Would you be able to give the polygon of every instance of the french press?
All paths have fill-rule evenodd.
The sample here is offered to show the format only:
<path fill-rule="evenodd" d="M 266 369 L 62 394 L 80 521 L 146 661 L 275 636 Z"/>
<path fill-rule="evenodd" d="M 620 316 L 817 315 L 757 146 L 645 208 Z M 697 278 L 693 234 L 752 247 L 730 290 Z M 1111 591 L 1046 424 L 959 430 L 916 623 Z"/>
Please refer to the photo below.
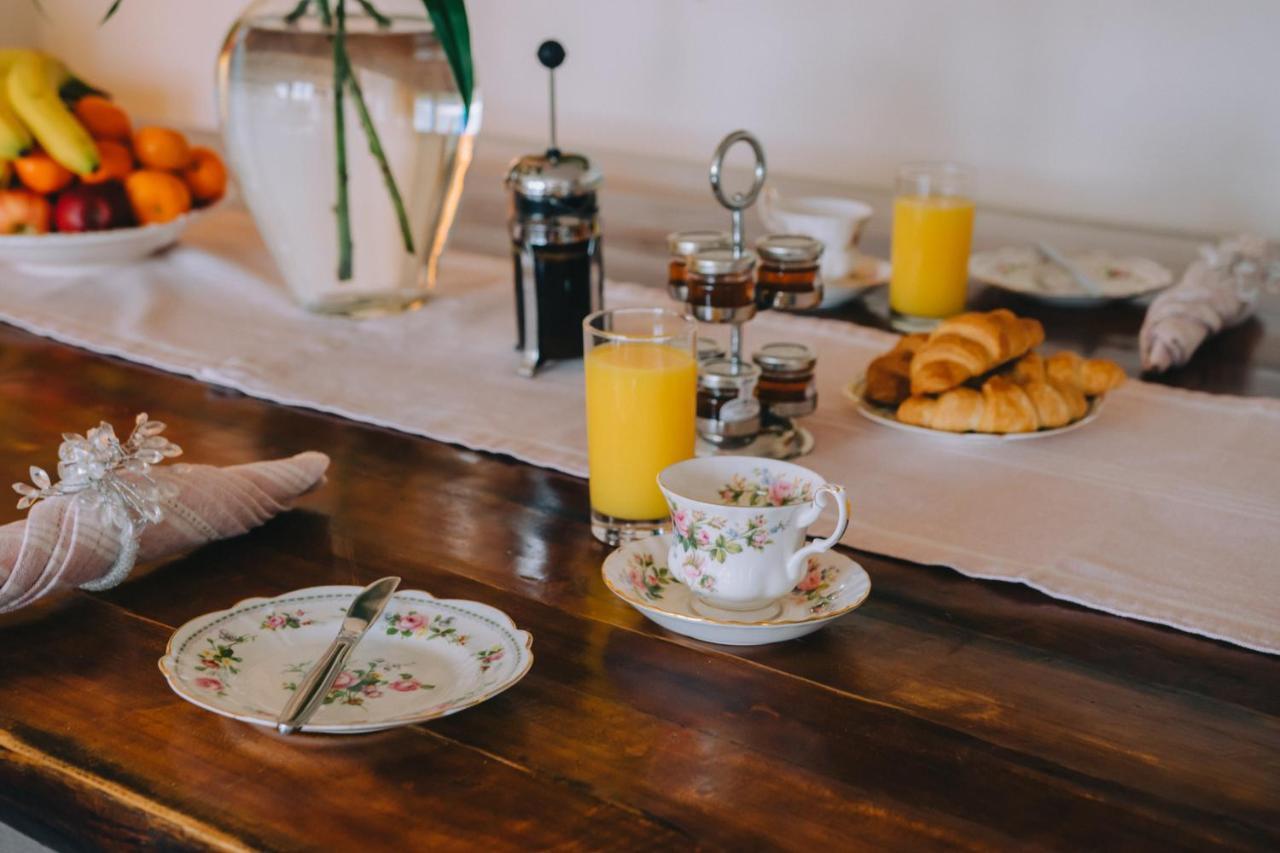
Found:
<path fill-rule="evenodd" d="M 583 354 L 582 320 L 603 307 L 603 271 L 601 235 L 597 194 L 603 175 L 581 154 L 561 152 L 556 139 L 555 69 L 564 61 L 565 51 L 557 41 L 545 41 L 539 48 L 537 58 L 549 71 L 550 119 L 550 145 L 544 152 L 522 156 L 511 164 L 504 183 L 510 192 L 509 225 L 513 253 L 517 328 L 517 349 L 522 355 L 516 372 L 530 378 L 550 360 L 582 358 Z"/>

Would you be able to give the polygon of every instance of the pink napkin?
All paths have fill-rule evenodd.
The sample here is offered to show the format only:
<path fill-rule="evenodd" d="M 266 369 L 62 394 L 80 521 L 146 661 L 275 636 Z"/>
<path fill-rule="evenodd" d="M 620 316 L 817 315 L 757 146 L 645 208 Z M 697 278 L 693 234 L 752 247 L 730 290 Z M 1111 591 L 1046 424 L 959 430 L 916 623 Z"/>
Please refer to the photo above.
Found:
<path fill-rule="evenodd" d="M 205 465 L 180 465 L 159 467 L 139 473 L 124 472 L 119 475 L 126 483 L 140 484 L 148 477 L 164 496 L 159 503 L 163 514 L 159 520 L 141 527 L 135 560 L 150 561 L 187 551 L 211 541 L 242 534 L 289 508 L 294 499 L 321 483 L 330 459 L 320 452 L 305 452 L 289 458 L 219 468 Z M 133 546 L 83 495 L 58 495 L 35 503 L 26 519 L 0 527 L 0 612 L 17 609 L 55 591 L 70 587 L 105 588 L 124 579 L 135 559 L 120 560 L 123 551 Z"/>
<path fill-rule="evenodd" d="M 1143 370 L 1163 371 L 1186 363 L 1205 339 L 1222 330 L 1244 322 L 1253 312 L 1263 286 L 1273 286 L 1280 281 L 1280 245 L 1253 235 L 1241 235 L 1202 249 L 1202 257 L 1191 263 L 1178 284 L 1158 296 L 1148 309 L 1139 337 Z"/>

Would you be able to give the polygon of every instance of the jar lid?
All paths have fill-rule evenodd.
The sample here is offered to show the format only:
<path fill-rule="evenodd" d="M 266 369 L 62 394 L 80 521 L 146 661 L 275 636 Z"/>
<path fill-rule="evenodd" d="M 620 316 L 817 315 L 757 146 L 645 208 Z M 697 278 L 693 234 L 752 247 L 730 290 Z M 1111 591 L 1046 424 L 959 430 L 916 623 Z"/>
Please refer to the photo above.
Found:
<path fill-rule="evenodd" d="M 723 346 L 713 339 L 705 337 L 698 337 L 696 340 L 696 348 L 697 358 L 699 362 L 715 359 L 721 359 L 726 355 L 726 351 Z"/>
<path fill-rule="evenodd" d="M 753 253 L 738 255 L 730 248 L 706 249 L 689 256 L 688 271 L 703 275 L 718 275 L 748 273 L 754 269 L 757 259 Z"/>
<path fill-rule="evenodd" d="M 717 390 L 737 390 L 757 382 L 761 374 L 760 368 L 750 363 L 738 362 L 728 358 L 718 358 L 702 362 L 698 369 L 698 381 L 700 387 Z"/>
<path fill-rule="evenodd" d="M 771 234 L 763 237 L 756 241 L 754 249 L 763 261 L 787 263 L 816 263 L 824 252 L 824 243 L 810 236 L 794 234 Z"/>
<path fill-rule="evenodd" d="M 770 372 L 798 373 L 812 371 L 816 364 L 816 355 L 810 347 L 800 343 L 776 342 L 764 345 L 753 354 L 753 362 L 765 371 Z"/>
<path fill-rule="evenodd" d="M 549 151 L 542 154 L 526 155 L 517 159 L 510 165 L 505 182 L 508 189 L 532 199 L 551 198 L 563 198 L 594 193 L 603 181 L 602 175 L 584 155 Z"/>
<path fill-rule="evenodd" d="M 667 241 L 671 256 L 689 256 L 708 249 L 732 249 L 732 238 L 728 232 L 712 230 L 690 230 L 668 234 Z"/>

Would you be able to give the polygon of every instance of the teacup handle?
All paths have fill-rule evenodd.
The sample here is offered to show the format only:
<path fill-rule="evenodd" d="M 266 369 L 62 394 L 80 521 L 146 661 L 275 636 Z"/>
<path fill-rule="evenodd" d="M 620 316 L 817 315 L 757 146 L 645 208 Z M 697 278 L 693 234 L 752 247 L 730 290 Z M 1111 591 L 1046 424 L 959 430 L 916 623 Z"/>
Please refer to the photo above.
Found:
<path fill-rule="evenodd" d="M 839 543 L 848 526 L 850 507 L 845 488 L 832 484 L 824 484 L 816 490 L 813 506 L 804 514 L 798 517 L 796 523 L 800 528 L 807 528 L 818 519 L 824 506 L 834 500 L 838 514 L 838 519 L 833 533 L 827 538 L 815 541 L 798 550 L 787 560 L 787 576 L 793 583 L 798 582 L 804 573 L 807 559 L 814 554 L 826 552 Z"/>

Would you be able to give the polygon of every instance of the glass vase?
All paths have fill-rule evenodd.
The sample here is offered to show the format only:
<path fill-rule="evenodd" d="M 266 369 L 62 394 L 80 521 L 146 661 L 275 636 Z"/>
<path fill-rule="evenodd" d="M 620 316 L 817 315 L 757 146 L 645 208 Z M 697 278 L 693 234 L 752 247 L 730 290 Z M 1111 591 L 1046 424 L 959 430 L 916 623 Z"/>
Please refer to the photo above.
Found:
<path fill-rule="evenodd" d="M 333 26 L 322 21 L 320 0 L 310 3 L 296 20 L 288 20 L 299 0 L 259 0 L 248 7 L 227 35 L 218 63 L 220 117 L 226 152 L 243 196 L 286 283 L 302 306 L 323 313 L 366 315 L 419 307 L 434 284 L 438 262 L 453 222 L 481 113 L 478 92 L 467 116 L 449 64 L 420 0 L 372 0 L 372 6 L 390 20 L 387 26 L 368 16 L 362 3 L 346 2 L 346 44 L 352 67 L 403 200 L 413 242 L 412 252 L 407 250 L 393 203 L 377 160 L 373 156 L 349 85 L 343 92 L 350 221 L 353 248 L 351 278 L 340 279 L 338 225 L 335 211 L 338 195 L 334 94 Z"/>

